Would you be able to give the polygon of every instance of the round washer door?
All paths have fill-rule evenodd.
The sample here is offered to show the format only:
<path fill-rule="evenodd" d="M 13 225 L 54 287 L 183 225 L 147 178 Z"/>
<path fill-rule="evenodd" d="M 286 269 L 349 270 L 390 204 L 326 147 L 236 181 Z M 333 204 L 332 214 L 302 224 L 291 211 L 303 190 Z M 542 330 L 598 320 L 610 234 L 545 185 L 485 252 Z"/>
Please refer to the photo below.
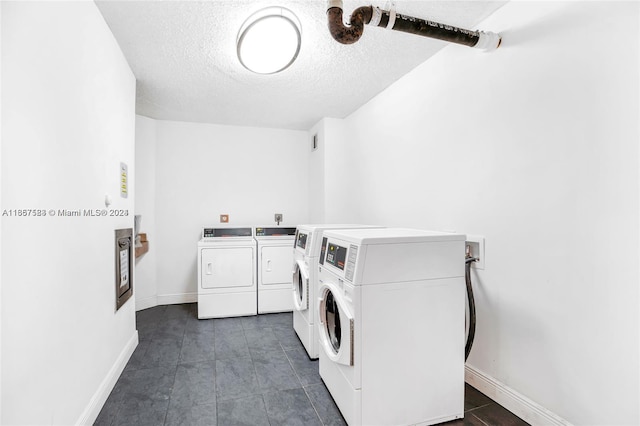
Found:
<path fill-rule="evenodd" d="M 338 287 L 330 283 L 323 283 L 319 290 L 319 297 L 318 301 L 319 305 L 318 313 L 319 319 L 319 335 L 320 345 L 327 356 L 332 360 L 340 364 L 352 366 L 354 357 L 353 339 L 354 325 L 354 320 L 353 315 L 346 304 Z"/>
<path fill-rule="evenodd" d="M 303 311 L 308 309 L 309 297 L 309 276 L 307 268 L 302 260 L 298 260 L 294 263 L 293 280 L 293 290 L 294 308 L 298 311 Z"/>

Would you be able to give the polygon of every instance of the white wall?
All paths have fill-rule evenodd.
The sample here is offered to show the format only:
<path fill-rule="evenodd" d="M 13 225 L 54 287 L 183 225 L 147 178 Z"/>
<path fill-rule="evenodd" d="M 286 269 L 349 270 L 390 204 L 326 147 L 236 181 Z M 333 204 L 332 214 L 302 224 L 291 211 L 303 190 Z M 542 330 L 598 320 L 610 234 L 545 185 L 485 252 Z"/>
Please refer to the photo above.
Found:
<path fill-rule="evenodd" d="M 329 221 L 352 221 L 455 231 L 486 236 L 486 269 L 474 275 L 479 319 L 475 345 L 468 363 L 470 367 L 574 424 L 630 425 L 639 423 L 638 351 L 639 339 L 638 293 L 639 271 L 639 46 L 639 5 L 634 2 L 510 2 L 480 26 L 503 34 L 503 46 L 492 54 L 457 46 L 449 46 L 344 120 L 342 155 L 349 168 L 334 168 L 332 180 L 349 182 L 350 190 L 337 193 L 336 199 L 354 207 L 349 218 L 327 213 Z"/>
<path fill-rule="evenodd" d="M 2 275 L 0 271 L 0 378 L 2 377 L 2 290 Z M 2 118 L 2 102 L 0 101 L 0 189 L 2 184 Z M 2 90 L 2 56 L 0 53 L 0 99 L 3 99 Z M 2 2 L 0 2 L 0 52 L 1 50 L 2 28 Z M 2 381 L 0 380 L 0 424 L 2 417 Z M 2 244 L 0 243 L 0 267 L 1 269 L 2 249 Z M 0 226 L 0 242 L 2 241 L 2 226 Z M 0 205 L 2 205 L 2 191 L 0 191 Z"/>
<path fill-rule="evenodd" d="M 308 168 L 306 172 L 308 177 L 308 186 L 309 194 L 313 194 L 309 198 L 309 223 L 325 223 L 325 208 L 326 204 L 325 199 L 325 156 L 326 126 L 329 119 L 325 118 L 310 129 L 309 134 L 310 141 L 309 144 L 309 155 Z M 312 149 L 313 143 L 312 139 L 315 135 L 316 139 L 317 149 Z"/>
<path fill-rule="evenodd" d="M 353 188 L 351 182 L 351 173 L 346 173 L 346 170 L 357 169 L 359 162 L 351 162 L 350 158 L 344 155 L 344 146 L 349 143 L 346 139 L 343 120 L 332 118 L 324 118 L 309 131 L 310 137 L 317 134 L 318 142 L 318 148 L 309 154 L 309 189 L 310 223 L 355 223 L 358 194 Z"/>
<path fill-rule="evenodd" d="M 135 79 L 94 2 L 2 2 L 2 209 L 103 209 L 106 193 L 111 195 L 114 209 L 129 210 L 128 217 L 2 217 L 2 378 L 2 424 L 63 424 L 92 423 L 137 342 L 133 299 L 115 313 L 114 229 L 133 227 L 133 192 L 125 199 L 119 197 L 120 161 L 128 164 L 131 190 L 134 184 L 134 123 Z"/>
<path fill-rule="evenodd" d="M 156 174 L 155 235 L 150 243 L 156 247 L 157 293 L 159 304 L 195 301 L 197 288 L 196 263 L 196 249 L 203 227 L 219 225 L 219 214 L 230 214 L 229 226 L 274 226 L 274 213 L 283 213 L 284 221 L 281 226 L 295 226 L 308 221 L 307 174 L 309 149 L 307 132 L 165 121 L 156 121 Z"/>
<path fill-rule="evenodd" d="M 343 120 L 326 120 L 325 135 L 325 178 L 325 223 L 360 223 L 372 225 L 385 225 L 388 221 L 364 222 L 360 220 L 359 210 L 361 190 L 354 183 L 354 177 L 359 174 L 361 164 L 359 160 L 353 161 L 352 157 L 344 154 L 344 147 L 350 145 L 349 135 L 345 128 L 347 123 Z"/>
<path fill-rule="evenodd" d="M 156 124 L 155 120 L 137 115 L 136 120 L 135 150 L 136 172 L 136 187 L 135 214 L 142 215 L 141 224 L 139 232 L 146 233 L 150 243 L 148 252 L 136 259 L 136 286 L 135 291 L 136 311 L 157 305 L 157 270 L 156 253 L 157 253 L 155 204 L 156 200 Z"/>

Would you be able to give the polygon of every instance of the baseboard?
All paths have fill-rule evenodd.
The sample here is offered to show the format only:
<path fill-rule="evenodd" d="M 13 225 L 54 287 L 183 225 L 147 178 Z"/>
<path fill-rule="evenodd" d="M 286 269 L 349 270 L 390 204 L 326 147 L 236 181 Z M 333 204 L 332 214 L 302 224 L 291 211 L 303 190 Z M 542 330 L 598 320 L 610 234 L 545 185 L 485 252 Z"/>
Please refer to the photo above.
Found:
<path fill-rule="evenodd" d="M 157 306 L 158 304 L 157 296 L 153 296 L 139 299 L 135 299 L 135 310 L 138 311 L 146 309 Z"/>
<path fill-rule="evenodd" d="M 138 333 L 136 330 L 133 335 L 127 343 L 114 364 L 109 371 L 107 375 L 92 398 L 77 422 L 76 425 L 92 425 L 97 418 L 108 397 L 115 386 L 117 381 L 138 344 Z"/>
<path fill-rule="evenodd" d="M 141 299 L 136 299 L 136 305 L 135 310 L 138 311 L 150 308 L 157 306 L 165 305 L 189 303 L 193 303 L 197 302 L 197 293 L 183 293 L 179 294 L 172 294 L 158 295 L 145 298 Z"/>
<path fill-rule="evenodd" d="M 544 425 L 563 426 L 571 426 L 571 423 L 565 420 L 524 396 L 488 375 L 466 364 L 465 369 L 465 381 L 470 385 L 478 390 L 528 423 L 532 425 L 540 426 Z"/>
<path fill-rule="evenodd" d="M 157 295 L 157 305 L 166 305 L 188 303 L 193 303 L 197 302 L 197 293 L 183 293 L 179 294 L 173 294 Z"/>

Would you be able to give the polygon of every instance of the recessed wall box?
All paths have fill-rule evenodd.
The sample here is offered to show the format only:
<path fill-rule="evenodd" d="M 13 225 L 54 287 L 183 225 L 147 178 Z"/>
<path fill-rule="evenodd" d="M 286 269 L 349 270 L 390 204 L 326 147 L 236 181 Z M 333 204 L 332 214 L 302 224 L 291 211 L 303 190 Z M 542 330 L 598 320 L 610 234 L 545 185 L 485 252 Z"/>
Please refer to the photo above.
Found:
<path fill-rule="evenodd" d="M 133 229 L 127 228 L 125 229 L 119 229 L 115 231 L 115 280 L 116 302 L 116 311 L 127 302 L 133 293 L 133 275 L 132 271 L 134 263 Z"/>
<path fill-rule="evenodd" d="M 478 261 L 472 263 L 472 268 L 483 270 L 485 269 L 485 239 L 483 236 L 471 235 L 467 235 L 465 245 L 469 247 L 470 255 L 473 257 L 478 258 Z"/>

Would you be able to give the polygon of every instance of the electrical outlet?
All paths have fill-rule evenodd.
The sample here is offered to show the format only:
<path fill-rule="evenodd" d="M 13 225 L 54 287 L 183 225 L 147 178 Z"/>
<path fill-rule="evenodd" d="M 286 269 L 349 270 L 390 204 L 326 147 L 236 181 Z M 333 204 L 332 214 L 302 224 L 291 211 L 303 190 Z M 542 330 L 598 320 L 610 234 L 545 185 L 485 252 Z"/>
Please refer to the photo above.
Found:
<path fill-rule="evenodd" d="M 472 268 L 483 270 L 485 269 L 485 238 L 481 236 L 473 235 L 467 235 L 465 244 L 468 249 L 470 255 L 478 259 L 478 261 L 472 263 Z"/>
<path fill-rule="evenodd" d="M 220 217 L 220 223 L 228 223 L 229 221 L 229 215 L 227 214 L 221 214 Z"/>
<path fill-rule="evenodd" d="M 279 225 L 283 220 L 283 215 L 281 214 L 275 214 L 274 217 L 275 222 Z"/>

